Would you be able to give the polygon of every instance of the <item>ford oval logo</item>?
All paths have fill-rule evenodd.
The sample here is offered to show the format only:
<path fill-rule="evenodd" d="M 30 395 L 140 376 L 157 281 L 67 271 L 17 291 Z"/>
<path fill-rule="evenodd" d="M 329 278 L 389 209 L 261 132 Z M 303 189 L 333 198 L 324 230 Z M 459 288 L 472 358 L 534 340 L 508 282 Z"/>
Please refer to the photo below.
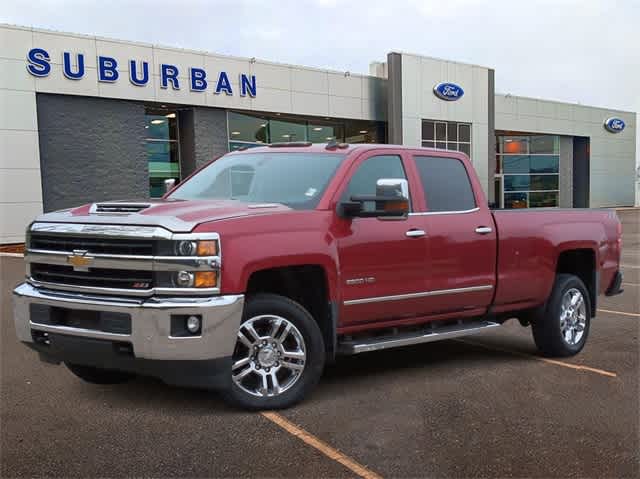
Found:
<path fill-rule="evenodd" d="M 626 125 L 622 119 L 614 117 L 612 117 L 605 120 L 604 125 L 609 132 L 616 133 L 623 131 Z"/>
<path fill-rule="evenodd" d="M 434 94 L 441 99 L 448 101 L 455 101 L 460 99 L 464 94 L 464 90 L 459 86 L 453 83 L 438 83 L 434 88 Z"/>

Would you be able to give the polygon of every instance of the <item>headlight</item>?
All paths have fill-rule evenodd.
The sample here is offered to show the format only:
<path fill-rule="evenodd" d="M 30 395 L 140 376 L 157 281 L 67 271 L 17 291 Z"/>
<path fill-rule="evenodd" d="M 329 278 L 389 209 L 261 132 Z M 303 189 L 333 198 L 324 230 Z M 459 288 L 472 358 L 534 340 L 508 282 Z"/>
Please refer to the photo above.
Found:
<path fill-rule="evenodd" d="M 194 256 L 197 250 L 197 242 L 184 240 L 182 241 L 178 241 L 175 246 L 175 251 L 176 255 L 183 256 Z"/>

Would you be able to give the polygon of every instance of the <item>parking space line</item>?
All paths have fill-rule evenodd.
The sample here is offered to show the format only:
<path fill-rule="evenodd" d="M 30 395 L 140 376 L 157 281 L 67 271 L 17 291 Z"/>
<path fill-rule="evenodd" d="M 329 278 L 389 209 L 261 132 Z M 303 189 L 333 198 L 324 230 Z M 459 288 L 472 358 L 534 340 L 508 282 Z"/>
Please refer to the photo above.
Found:
<path fill-rule="evenodd" d="M 638 269 L 640 269 L 640 265 L 634 265 L 624 264 L 619 265 L 623 268 Z"/>
<path fill-rule="evenodd" d="M 490 350 L 505 352 L 514 355 L 528 358 L 547 363 L 572 369 L 595 373 L 604 376 L 616 378 L 617 374 L 613 372 L 581 365 L 574 364 L 552 359 L 537 356 L 512 350 L 487 345 L 474 341 L 462 339 L 453 339 L 456 341 Z"/>
<path fill-rule="evenodd" d="M 340 452 L 298 426 L 292 423 L 278 413 L 265 411 L 260 414 L 289 433 L 320 452 L 331 459 L 339 463 L 360 477 L 367 479 L 382 479 L 382 477 L 344 454 Z"/>
<path fill-rule="evenodd" d="M 640 313 L 633 313 L 618 311 L 602 309 L 597 309 L 598 312 L 613 314 L 623 315 L 636 317 L 640 317 Z"/>
<path fill-rule="evenodd" d="M 640 286 L 640 283 L 635 283 L 625 282 L 620 283 L 623 285 L 630 286 Z"/>

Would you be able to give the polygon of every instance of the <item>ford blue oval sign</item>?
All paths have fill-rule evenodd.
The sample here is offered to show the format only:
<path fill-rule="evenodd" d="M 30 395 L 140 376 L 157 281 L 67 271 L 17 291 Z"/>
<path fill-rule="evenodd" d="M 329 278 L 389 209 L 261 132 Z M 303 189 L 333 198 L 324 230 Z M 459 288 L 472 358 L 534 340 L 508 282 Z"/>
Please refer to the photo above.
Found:
<path fill-rule="evenodd" d="M 624 130 L 626 124 L 621 118 L 612 117 L 605 120 L 604 126 L 609 132 L 614 133 L 619 133 Z"/>
<path fill-rule="evenodd" d="M 455 101 L 460 99 L 464 94 L 464 90 L 459 86 L 453 83 L 445 83 L 438 83 L 434 88 L 434 94 L 438 97 L 443 100 L 450 101 Z"/>

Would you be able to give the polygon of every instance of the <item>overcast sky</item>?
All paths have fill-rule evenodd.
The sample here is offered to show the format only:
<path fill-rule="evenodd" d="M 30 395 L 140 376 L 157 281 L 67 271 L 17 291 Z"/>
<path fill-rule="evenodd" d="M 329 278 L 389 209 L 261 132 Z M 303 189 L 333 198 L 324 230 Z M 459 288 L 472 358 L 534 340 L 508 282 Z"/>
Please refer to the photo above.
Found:
<path fill-rule="evenodd" d="M 153 0 L 123 1 L 2 0 L 0 22 L 125 39 L 310 66 L 367 73 L 370 60 L 384 61 L 388 51 L 397 50 L 477 64 L 496 68 L 496 92 L 559 100 L 640 112 L 640 0 L 259 0 Z"/>

